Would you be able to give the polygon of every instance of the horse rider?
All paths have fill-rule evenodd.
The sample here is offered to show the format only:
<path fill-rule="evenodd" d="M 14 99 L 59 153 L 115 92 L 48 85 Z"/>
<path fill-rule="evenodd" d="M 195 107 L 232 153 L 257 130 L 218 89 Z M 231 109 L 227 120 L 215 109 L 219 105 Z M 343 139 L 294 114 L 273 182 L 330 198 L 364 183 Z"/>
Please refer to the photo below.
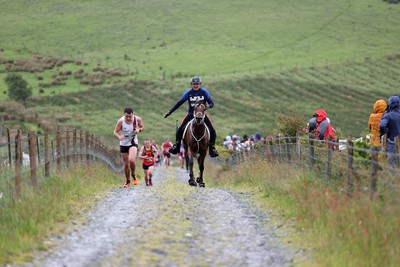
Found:
<path fill-rule="evenodd" d="M 169 151 L 173 154 L 179 153 L 180 149 L 180 144 L 183 137 L 183 134 L 186 124 L 194 118 L 194 107 L 196 103 L 203 104 L 206 106 L 206 109 L 212 108 L 214 105 L 209 92 L 205 89 L 201 87 L 201 80 L 199 76 L 195 76 L 190 79 L 191 88 L 186 91 L 183 95 L 181 99 L 165 114 L 164 118 L 166 118 L 170 115 L 177 109 L 185 102 L 188 101 L 189 106 L 187 115 L 185 117 L 182 121 L 176 133 L 176 143 L 171 147 Z M 206 114 L 204 121 L 210 132 L 209 153 L 210 157 L 216 157 L 219 155 L 215 147 L 216 136 L 216 132 L 210 119 Z"/>

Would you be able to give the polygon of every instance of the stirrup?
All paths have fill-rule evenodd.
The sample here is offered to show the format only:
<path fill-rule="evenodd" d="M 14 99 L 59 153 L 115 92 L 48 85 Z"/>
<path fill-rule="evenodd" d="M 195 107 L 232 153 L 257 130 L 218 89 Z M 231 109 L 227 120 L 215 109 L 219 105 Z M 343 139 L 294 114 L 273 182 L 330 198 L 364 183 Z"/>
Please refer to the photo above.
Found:
<path fill-rule="evenodd" d="M 216 157 L 220 155 L 218 153 L 214 146 L 210 146 L 209 153 L 210 157 Z"/>

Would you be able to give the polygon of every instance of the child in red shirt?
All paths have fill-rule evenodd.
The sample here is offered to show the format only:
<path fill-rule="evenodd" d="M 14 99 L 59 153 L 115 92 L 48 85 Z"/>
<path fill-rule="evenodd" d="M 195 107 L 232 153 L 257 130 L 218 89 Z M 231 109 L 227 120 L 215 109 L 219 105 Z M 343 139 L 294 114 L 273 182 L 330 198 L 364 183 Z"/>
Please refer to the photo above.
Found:
<path fill-rule="evenodd" d="M 150 140 L 146 139 L 144 143 L 146 144 L 141 148 L 141 149 L 139 153 L 139 158 L 141 158 L 143 162 L 142 166 L 144 171 L 146 186 L 153 186 L 152 179 L 156 158 L 158 157 L 158 152 L 156 148 L 152 145 Z"/>

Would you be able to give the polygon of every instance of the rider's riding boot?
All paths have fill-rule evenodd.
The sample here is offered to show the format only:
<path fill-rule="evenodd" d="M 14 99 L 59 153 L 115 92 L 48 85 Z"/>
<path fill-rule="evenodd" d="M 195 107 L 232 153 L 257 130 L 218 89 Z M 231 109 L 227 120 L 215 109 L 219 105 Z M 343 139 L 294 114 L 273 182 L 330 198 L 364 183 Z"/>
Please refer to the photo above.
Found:
<path fill-rule="evenodd" d="M 215 157 L 219 156 L 218 151 L 216 149 L 214 144 L 210 144 L 209 147 L 209 153 L 210 157 Z"/>
<path fill-rule="evenodd" d="M 170 153 L 174 154 L 178 154 L 180 151 L 180 147 L 183 134 L 183 127 L 182 125 L 177 129 L 176 136 L 176 142 L 169 150 Z"/>
<path fill-rule="evenodd" d="M 175 154 L 179 153 L 180 151 L 180 146 L 181 142 L 179 139 L 169 150 L 170 153 Z"/>

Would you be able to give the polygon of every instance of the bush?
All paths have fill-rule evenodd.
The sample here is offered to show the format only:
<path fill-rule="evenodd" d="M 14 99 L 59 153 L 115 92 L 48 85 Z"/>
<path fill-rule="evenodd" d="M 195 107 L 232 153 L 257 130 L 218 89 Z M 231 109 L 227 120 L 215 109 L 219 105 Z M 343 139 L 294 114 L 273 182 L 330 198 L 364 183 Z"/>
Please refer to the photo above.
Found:
<path fill-rule="evenodd" d="M 307 119 L 305 114 L 301 114 L 296 108 L 290 107 L 289 106 L 288 112 L 284 113 L 278 113 L 276 120 L 276 123 L 278 126 L 279 133 L 284 135 L 287 136 L 292 137 L 296 136 L 297 131 L 298 132 L 304 132 L 303 128 L 305 128 L 307 123 Z"/>
<path fill-rule="evenodd" d="M 8 94 L 9 98 L 16 101 L 23 102 L 26 109 L 26 101 L 32 94 L 32 88 L 28 86 L 28 83 L 23 79 L 21 75 L 13 73 L 9 73 L 5 78 L 4 80 L 8 87 Z"/>

